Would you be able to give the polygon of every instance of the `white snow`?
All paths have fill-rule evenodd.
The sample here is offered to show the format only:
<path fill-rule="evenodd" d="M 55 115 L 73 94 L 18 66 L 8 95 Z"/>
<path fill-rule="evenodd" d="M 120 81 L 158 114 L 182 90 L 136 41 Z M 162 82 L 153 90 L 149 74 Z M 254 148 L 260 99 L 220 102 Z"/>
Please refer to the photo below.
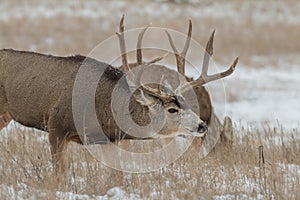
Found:
<path fill-rule="evenodd" d="M 232 95 L 236 96 L 236 101 L 226 102 L 226 106 L 227 108 L 226 113 L 234 119 L 234 121 L 254 122 L 259 123 L 266 122 L 274 126 L 278 124 L 278 122 L 285 127 L 290 129 L 295 128 L 299 128 L 300 120 L 300 101 L 299 103 L 300 95 L 300 71 L 299 66 L 290 66 L 287 64 L 275 70 L 274 67 L 269 66 L 259 69 L 254 69 L 250 67 L 239 66 L 234 75 L 226 80 L 227 90 L 229 90 Z"/>

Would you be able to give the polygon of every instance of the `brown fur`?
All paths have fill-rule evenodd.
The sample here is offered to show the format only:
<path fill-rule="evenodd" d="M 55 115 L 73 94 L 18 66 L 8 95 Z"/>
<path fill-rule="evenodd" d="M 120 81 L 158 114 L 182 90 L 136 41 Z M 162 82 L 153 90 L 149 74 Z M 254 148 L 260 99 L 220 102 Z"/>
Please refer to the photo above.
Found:
<path fill-rule="evenodd" d="M 116 123 L 111 107 L 112 99 L 112 92 L 115 88 L 116 84 L 120 83 L 116 93 L 118 99 L 122 100 L 126 95 L 130 94 L 129 83 L 127 79 L 122 78 L 124 73 L 118 69 L 88 57 L 81 56 L 59 57 L 31 52 L 10 50 L 5 49 L 0 51 L 0 120 L 2 129 L 12 119 L 26 126 L 49 132 L 49 141 L 51 149 L 52 160 L 56 167 L 63 167 L 63 158 L 68 142 L 73 141 L 82 144 L 97 143 L 101 143 L 118 139 L 138 139 L 123 132 Z M 89 95 L 89 91 L 83 90 L 78 93 L 77 88 L 73 88 L 76 78 L 78 72 L 81 67 L 88 70 L 85 75 L 88 80 L 77 87 L 82 87 L 86 84 L 90 84 L 89 78 L 97 78 L 101 77 L 97 84 L 95 95 L 95 108 L 98 121 L 106 137 L 98 133 L 99 131 L 96 125 L 92 123 L 85 126 L 87 129 L 98 131 L 93 135 L 88 135 L 88 138 L 81 138 L 83 133 L 77 133 L 73 117 L 73 110 L 72 103 L 73 95 L 79 96 Z M 129 103 L 130 117 L 141 127 L 148 125 L 150 121 L 149 114 L 153 108 L 146 103 L 160 102 L 167 111 L 169 106 L 174 107 L 179 104 L 175 98 L 166 99 L 162 96 L 151 95 L 151 91 L 142 88 L 147 98 L 134 94 L 142 93 L 141 89 L 135 92 Z M 176 107 L 186 114 L 185 120 L 188 130 L 197 131 L 201 135 L 205 133 L 200 131 L 199 126 L 203 124 L 199 117 L 189 108 Z M 161 136 L 167 136 L 179 127 L 175 120 L 166 121 L 163 128 L 158 135 Z M 92 106 L 94 102 L 80 102 L 79 107 Z M 169 70 L 170 74 L 178 74 L 172 70 Z M 175 119 L 180 119 L 179 115 L 175 115 Z M 92 121 L 88 119 L 85 122 L 89 123 Z M 78 116 L 83 116 L 83 113 L 79 113 Z"/>
<path fill-rule="evenodd" d="M 195 93 L 197 97 L 198 105 L 196 105 L 192 108 L 195 113 L 199 113 L 200 111 L 200 118 L 208 125 L 210 124 L 210 120 L 213 110 L 211 102 L 209 93 L 208 92 L 204 86 L 193 87 Z M 162 65 L 156 65 L 158 66 L 147 70 L 147 76 L 146 78 L 150 80 L 154 80 L 158 81 L 162 78 L 163 74 L 165 77 L 172 86 L 178 87 L 179 85 L 178 74 L 176 73 L 171 73 L 172 70 Z M 131 68 L 137 67 L 138 63 L 130 63 L 129 66 Z M 124 67 L 120 65 L 119 69 L 123 71 L 124 71 Z M 187 81 L 191 81 L 192 79 L 193 78 L 186 77 Z M 161 76 L 157 76 L 158 72 L 158 70 Z M 186 94 L 187 97 L 190 94 Z"/>
<path fill-rule="evenodd" d="M 9 113 L 2 113 L 4 114 L 0 115 L 0 130 L 1 130 L 9 124 L 12 119 Z"/>
<path fill-rule="evenodd" d="M 231 146 L 233 142 L 233 129 L 231 120 L 229 117 L 225 117 L 223 126 L 221 122 L 214 112 L 209 93 L 204 86 L 199 86 L 197 87 L 193 87 L 194 92 L 197 98 L 197 103 L 193 105 L 192 109 L 195 113 L 199 113 L 201 120 L 208 125 L 208 133 L 206 134 L 206 138 L 207 142 L 205 144 L 204 148 L 210 151 L 211 147 L 216 144 L 221 145 Z M 180 86 L 179 85 L 178 74 L 175 76 L 169 76 L 175 74 L 170 73 L 170 69 L 162 65 L 157 65 L 157 68 L 152 68 L 147 71 L 147 78 L 151 80 L 156 80 L 154 79 L 160 80 L 163 74 L 170 84 L 176 87 Z M 130 63 L 129 66 L 131 68 L 137 67 L 139 65 L 136 63 Z M 192 91 L 186 91 L 190 93 L 185 94 L 186 96 L 190 96 Z M 189 77 L 184 77 L 189 81 L 194 80 Z M 125 67 L 121 66 L 118 68 L 123 71 Z M 157 76 L 157 70 L 161 76 Z"/>
<path fill-rule="evenodd" d="M 71 141 L 82 143 L 76 131 L 73 120 L 72 109 L 72 90 L 75 78 L 80 66 L 84 60 L 91 69 L 91 74 L 96 76 L 100 68 L 106 68 L 98 84 L 96 95 L 96 102 L 97 116 L 108 139 L 113 141 L 117 138 L 124 138 L 121 131 L 116 129 L 117 126 L 113 118 L 110 107 L 111 100 L 110 99 L 111 92 L 117 82 L 123 74 L 123 72 L 96 60 L 82 56 L 58 57 L 30 52 L 10 50 L 5 49 L 0 51 L 0 129 L 4 128 L 9 122 L 12 119 L 26 126 L 49 132 L 49 140 L 51 147 L 51 152 L 54 164 L 63 159 L 62 158 L 68 142 Z M 139 118 L 137 115 L 148 112 L 147 108 L 139 104 L 132 98 L 130 103 L 137 111 L 132 113 L 132 118 Z M 124 83 L 123 88 L 124 93 L 129 92 L 128 84 Z M 147 119 L 138 123 L 146 125 Z M 126 134 L 125 138 L 132 138 Z"/>

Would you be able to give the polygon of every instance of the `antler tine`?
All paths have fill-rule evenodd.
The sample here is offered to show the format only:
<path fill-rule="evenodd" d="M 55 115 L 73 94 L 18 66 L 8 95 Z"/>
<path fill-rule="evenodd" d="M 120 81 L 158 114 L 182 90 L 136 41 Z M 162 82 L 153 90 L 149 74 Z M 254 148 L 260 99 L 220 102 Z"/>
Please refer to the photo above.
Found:
<path fill-rule="evenodd" d="M 163 90 L 163 84 L 165 77 L 165 75 L 162 75 L 159 86 L 159 91 L 162 92 Z"/>
<path fill-rule="evenodd" d="M 140 65 L 141 65 L 143 61 L 142 60 L 142 42 L 144 34 L 149 27 L 149 24 L 148 26 L 144 28 L 141 32 L 138 37 L 137 48 L 136 54 L 137 58 L 137 64 Z"/>
<path fill-rule="evenodd" d="M 165 101 L 169 101 L 168 100 L 170 101 L 175 99 L 176 98 L 172 95 L 165 93 L 161 91 L 161 88 L 158 88 L 158 89 L 145 86 L 142 86 L 143 90 L 147 92 L 149 94 Z"/>
<path fill-rule="evenodd" d="M 215 32 L 215 30 L 213 30 L 213 32 L 211 34 L 206 46 L 203 62 L 202 68 L 202 72 L 201 75 L 205 74 L 206 75 L 207 75 L 209 63 L 210 58 L 213 54 L 213 44 Z"/>
<path fill-rule="evenodd" d="M 188 35 L 185 45 L 181 53 L 181 55 L 185 57 L 187 52 L 189 48 L 191 38 L 192 32 L 192 22 L 193 21 L 189 20 L 189 24 Z"/>
<path fill-rule="evenodd" d="M 167 37 L 168 35 L 169 42 L 173 50 L 176 57 L 177 65 L 177 69 L 180 74 L 185 75 L 185 57 L 187 52 L 189 48 L 191 38 L 192 30 L 192 23 L 190 19 L 189 22 L 188 36 L 185 43 L 184 47 L 181 53 L 179 53 L 175 46 L 171 36 L 168 31 L 166 31 Z"/>
<path fill-rule="evenodd" d="M 209 60 L 210 58 L 213 54 L 213 43 L 215 31 L 214 29 L 213 31 L 206 46 L 206 50 L 204 56 L 202 71 L 200 77 L 196 80 L 191 82 L 191 85 L 194 86 L 198 86 L 203 85 L 209 82 L 223 78 L 232 74 L 234 71 L 238 61 L 238 57 L 235 59 L 233 63 L 226 71 L 219 73 L 211 75 L 209 75 L 207 74 L 209 65 Z"/>
<path fill-rule="evenodd" d="M 171 36 L 169 32 L 167 31 L 166 30 L 167 37 L 168 35 L 169 42 L 176 56 L 177 55 L 179 54 L 177 49 L 176 48 L 174 44 Z"/>
<path fill-rule="evenodd" d="M 170 101 L 175 99 L 175 97 L 171 94 L 169 94 L 165 92 L 163 92 L 163 87 L 162 83 L 161 84 L 158 88 L 153 88 L 146 86 L 143 85 L 141 86 L 145 92 L 146 91 L 149 94 L 165 101 Z M 162 77 L 161 82 L 163 81 L 164 77 Z"/>
<path fill-rule="evenodd" d="M 130 71 L 130 69 L 128 65 L 126 50 L 125 40 L 124 35 L 124 19 L 125 15 L 123 14 L 121 19 L 120 22 L 119 28 L 119 32 L 116 32 L 117 35 L 119 39 L 120 47 L 122 58 L 122 63 L 125 70 L 126 71 Z"/>
<path fill-rule="evenodd" d="M 144 65 L 148 65 L 153 64 L 160 61 L 168 55 L 168 52 L 165 53 L 165 54 L 159 57 L 157 57 L 149 61 L 144 63 Z"/>

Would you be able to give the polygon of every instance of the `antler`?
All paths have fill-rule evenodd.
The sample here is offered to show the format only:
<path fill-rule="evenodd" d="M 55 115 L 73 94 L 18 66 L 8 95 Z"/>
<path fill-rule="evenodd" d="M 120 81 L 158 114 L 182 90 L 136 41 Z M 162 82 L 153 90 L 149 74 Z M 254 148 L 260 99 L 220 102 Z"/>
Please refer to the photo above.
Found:
<path fill-rule="evenodd" d="M 141 65 L 143 63 L 142 58 L 142 42 L 144 34 L 149 27 L 148 25 L 147 27 L 142 30 L 138 37 L 137 48 L 136 53 L 137 61 L 137 65 Z"/>
<path fill-rule="evenodd" d="M 212 81 L 223 78 L 230 75 L 234 72 L 236 65 L 238 61 L 238 57 L 234 60 L 233 64 L 227 70 L 223 72 L 211 75 L 207 75 L 209 64 L 209 60 L 210 58 L 213 54 L 213 42 L 215 31 L 214 29 L 213 31 L 206 46 L 206 51 L 205 51 L 203 63 L 202 70 L 201 74 L 199 78 L 195 80 L 190 82 L 191 85 L 195 87 L 196 86 L 204 85 L 205 84 Z M 186 40 L 185 45 L 181 53 L 178 52 L 169 33 L 166 31 L 170 44 L 175 54 L 177 62 L 177 68 L 179 73 L 183 75 L 185 75 L 185 57 L 189 47 L 191 38 L 192 28 L 192 23 L 190 19 L 189 21 L 189 26 L 188 35 Z"/>
<path fill-rule="evenodd" d="M 185 57 L 189 47 L 191 38 L 192 30 L 192 23 L 190 19 L 189 22 L 188 36 L 185 43 L 184 47 L 181 53 L 179 53 L 174 44 L 171 36 L 167 30 L 166 33 L 168 37 L 170 43 L 176 57 L 177 65 L 177 69 L 180 74 L 185 75 Z"/>
<path fill-rule="evenodd" d="M 172 94 L 168 94 L 170 93 L 163 92 L 161 87 L 159 88 L 155 88 L 144 86 L 142 85 L 143 90 L 147 92 L 146 93 L 158 98 L 164 101 L 165 102 L 172 102 L 170 101 L 175 100 L 175 96 Z"/>
<path fill-rule="evenodd" d="M 125 72 L 130 71 L 130 69 L 128 65 L 126 50 L 126 48 L 124 36 L 124 19 L 125 15 L 123 14 L 121 19 L 120 22 L 119 28 L 119 32 L 116 32 L 117 35 L 119 39 L 120 47 L 122 58 L 122 62 Z"/>
<path fill-rule="evenodd" d="M 147 62 L 143 62 L 142 57 L 142 43 L 143 37 L 146 31 L 149 27 L 150 26 L 148 26 L 142 30 L 138 37 L 136 54 L 137 58 L 137 63 L 128 63 L 127 58 L 125 41 L 124 36 L 124 13 L 121 18 L 119 28 L 119 32 L 116 33 L 119 39 L 121 53 L 122 55 L 122 63 L 124 70 L 124 71 L 130 73 L 128 74 L 131 84 L 132 82 L 134 88 L 139 85 L 140 85 L 143 90 L 149 94 L 164 100 L 164 101 L 173 99 L 175 98 L 171 95 L 163 92 L 161 88 L 156 89 L 146 86 L 141 83 L 141 78 L 142 74 L 146 68 L 147 65 L 153 64 L 161 60 L 168 55 L 168 52 L 162 56 L 160 57 L 155 58 Z M 144 67 L 139 73 L 139 77 L 134 77 L 134 75 L 131 71 L 131 67 L 130 65 L 136 66 L 141 65 L 145 66 Z"/>
<path fill-rule="evenodd" d="M 137 47 L 136 54 L 137 59 L 137 63 L 129 63 L 131 64 L 135 64 L 135 66 L 142 65 L 142 64 L 144 65 L 148 65 L 153 64 L 157 62 L 158 62 L 164 58 L 168 55 L 168 52 L 167 52 L 163 55 L 159 57 L 153 59 L 149 61 L 145 62 L 142 61 L 142 42 L 144 34 L 149 27 L 150 26 L 148 26 L 144 28 L 140 33 L 138 37 Z"/>
<path fill-rule="evenodd" d="M 120 47 L 122 58 L 122 65 L 125 72 L 131 71 L 130 70 L 130 68 L 133 67 L 144 64 L 152 64 L 157 62 L 163 59 L 167 54 L 164 55 L 160 57 L 155 58 L 150 61 L 146 62 L 143 62 L 142 57 L 142 41 L 145 33 L 149 26 L 145 27 L 140 33 L 138 37 L 136 52 L 137 62 L 135 63 L 128 63 L 127 58 L 125 41 L 124 32 L 124 19 L 125 17 L 123 13 L 121 20 L 120 19 L 119 32 L 116 32 L 117 35 L 119 39 Z"/>
<path fill-rule="evenodd" d="M 213 54 L 213 43 L 215 31 L 214 29 L 213 31 L 206 46 L 206 51 L 205 51 L 203 63 L 202 70 L 201 74 L 199 78 L 189 83 L 193 86 L 203 85 L 209 82 L 216 80 L 221 79 L 232 74 L 234 72 L 236 65 L 238 61 L 238 57 L 235 59 L 233 63 L 226 71 L 219 73 L 211 75 L 209 75 L 207 74 L 209 65 L 209 60 L 210 58 Z"/>

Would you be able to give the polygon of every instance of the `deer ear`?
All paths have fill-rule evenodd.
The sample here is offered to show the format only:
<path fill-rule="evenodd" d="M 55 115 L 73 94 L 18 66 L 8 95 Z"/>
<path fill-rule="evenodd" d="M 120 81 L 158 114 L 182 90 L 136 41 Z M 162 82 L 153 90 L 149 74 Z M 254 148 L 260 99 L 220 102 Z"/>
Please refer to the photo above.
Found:
<path fill-rule="evenodd" d="M 142 105 L 146 106 L 150 106 L 154 104 L 155 100 L 149 95 L 145 93 L 144 92 L 142 89 L 139 89 L 135 92 L 134 97 L 138 103 L 139 102 Z"/>

